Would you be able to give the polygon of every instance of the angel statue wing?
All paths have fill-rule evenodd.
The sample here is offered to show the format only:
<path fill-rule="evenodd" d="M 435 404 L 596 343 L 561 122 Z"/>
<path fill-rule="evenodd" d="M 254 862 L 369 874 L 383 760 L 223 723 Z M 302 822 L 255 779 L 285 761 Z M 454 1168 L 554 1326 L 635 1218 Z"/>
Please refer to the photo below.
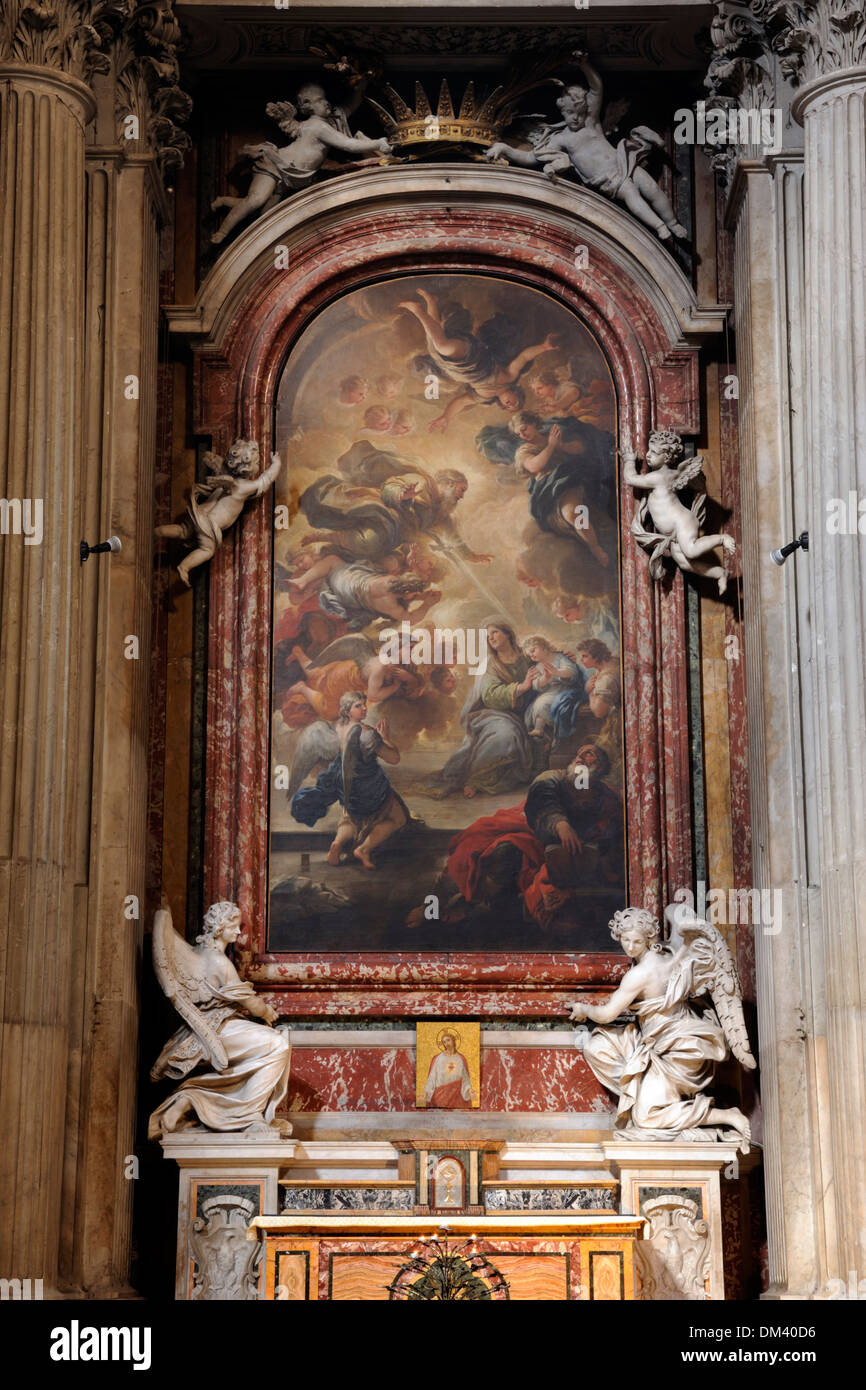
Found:
<path fill-rule="evenodd" d="M 734 962 L 724 938 L 714 924 L 697 916 L 686 904 L 674 904 L 666 910 L 665 916 L 670 928 L 669 946 L 678 950 L 683 967 L 688 967 L 692 994 L 709 993 L 731 1051 L 740 1063 L 749 1070 L 755 1069 L 757 1064 L 751 1051 L 743 1013 L 741 987 Z M 681 972 L 677 971 L 669 987 L 670 992 Z"/>
<path fill-rule="evenodd" d="M 704 467 L 705 459 L 700 455 L 696 455 L 690 458 L 683 459 L 677 468 L 677 477 L 673 485 L 677 491 L 684 487 L 693 483 L 701 473 Z"/>
<path fill-rule="evenodd" d="M 228 1057 L 217 1033 L 197 1005 L 212 996 L 206 979 L 204 963 L 198 952 L 185 941 L 174 929 L 170 909 L 162 908 L 155 913 L 152 940 L 152 953 L 155 972 L 163 990 L 183 1020 L 200 1041 L 209 1060 L 219 1073 L 228 1068 Z"/>
<path fill-rule="evenodd" d="M 267 116 L 274 121 L 284 133 L 292 134 L 296 125 L 297 109 L 291 101 L 270 102 L 265 107 Z"/>

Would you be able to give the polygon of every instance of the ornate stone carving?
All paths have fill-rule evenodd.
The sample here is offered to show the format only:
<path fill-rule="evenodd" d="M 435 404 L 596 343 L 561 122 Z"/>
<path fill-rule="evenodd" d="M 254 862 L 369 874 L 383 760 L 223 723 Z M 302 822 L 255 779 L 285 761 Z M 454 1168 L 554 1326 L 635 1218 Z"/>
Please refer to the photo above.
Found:
<path fill-rule="evenodd" d="M 710 1243 L 708 1223 L 700 1217 L 697 1203 L 686 1197 L 672 1193 L 650 1199 L 643 1204 L 642 1213 L 650 1222 L 650 1235 L 635 1245 L 635 1253 L 642 1284 L 641 1297 L 647 1301 L 704 1301 L 708 1298 L 706 1282 L 710 1273 Z"/>
<path fill-rule="evenodd" d="M 155 0 L 151 3 L 138 4 L 122 28 L 115 49 L 115 110 L 118 126 L 118 140 L 130 140 L 129 117 L 134 118 L 134 147 L 151 149 L 155 155 L 161 176 L 165 178 L 182 166 L 184 154 L 191 144 L 188 134 L 179 127 L 190 118 L 192 99 L 181 89 L 177 53 L 182 34 L 172 10 L 170 0 Z"/>
<path fill-rule="evenodd" d="M 798 85 L 830 72 L 866 63 L 866 9 L 852 0 L 715 0 L 715 12 L 710 31 L 713 52 L 705 82 L 709 94 L 707 110 L 755 109 L 773 107 L 776 103 L 776 64 L 782 76 Z M 729 178 L 738 157 L 735 146 L 706 145 L 713 167 Z"/>
<path fill-rule="evenodd" d="M 202 1215 L 194 1220 L 190 1240 L 190 1248 L 194 1263 L 192 1301 L 252 1301 L 258 1298 L 258 1265 L 263 1247 L 260 1243 L 247 1240 L 247 1226 L 255 1213 L 254 1203 L 246 1198 L 231 1194 L 208 1197 L 202 1204 Z"/>
<path fill-rule="evenodd" d="M 708 89 L 707 112 L 720 111 L 727 113 L 741 108 L 755 110 L 772 106 L 775 86 L 774 65 L 766 35 L 748 0 L 716 0 L 715 11 L 710 31 L 713 54 L 704 85 Z M 740 151 L 735 144 L 719 144 L 707 142 L 704 147 L 713 168 L 729 183 Z"/>
<path fill-rule="evenodd" d="M 292 1131 L 286 1122 L 275 1122 L 275 1111 L 287 1092 L 291 1045 L 284 1033 L 270 1031 L 277 1013 L 242 980 L 225 954 L 226 947 L 238 939 L 241 929 L 241 912 L 233 902 L 213 903 L 204 918 L 204 931 L 193 948 L 174 931 L 169 909 L 159 909 L 154 918 L 153 943 L 154 968 L 161 985 L 183 1020 L 183 1026 L 170 1038 L 151 1071 L 151 1080 L 188 1078 L 150 1116 L 148 1134 L 151 1139 L 194 1124 L 191 1114 L 207 1128 L 220 1132 L 242 1131 L 272 1139 Z M 213 1071 L 190 1075 L 201 1063 L 211 1064 Z"/>
<path fill-rule="evenodd" d="M 610 924 L 611 933 L 635 963 L 608 1002 L 602 1005 L 573 1004 L 571 1016 L 578 1024 L 586 1019 L 607 1025 L 628 1009 L 637 1019 L 618 1028 L 577 1029 L 574 1038 L 597 1078 L 620 1098 L 614 1126 L 619 1137 L 635 1141 L 670 1140 L 704 1141 L 730 1139 L 732 1129 L 744 1154 L 750 1149 L 750 1122 L 738 1108 L 719 1109 L 705 1090 L 713 1076 L 715 1064 L 727 1058 L 729 1049 L 745 1068 L 755 1068 L 743 1017 L 741 990 L 732 957 L 717 927 L 695 915 L 685 904 L 670 905 L 665 912 L 670 934 L 667 943 L 661 943 L 658 923 L 646 909 L 631 907 L 616 913 Z"/>
<path fill-rule="evenodd" d="M 631 529 L 639 544 L 650 553 L 650 573 L 657 581 L 664 574 L 663 557 L 669 555 L 682 570 L 716 580 L 719 594 L 725 594 L 729 574 L 723 565 L 709 563 L 703 558 L 720 545 L 727 553 L 734 553 L 735 543 L 732 537 L 719 533 L 706 536 L 699 535 L 706 508 L 706 494 L 698 489 L 690 507 L 686 507 L 676 494 L 683 488 L 697 482 L 705 464 L 701 455 L 685 459 L 681 437 L 668 429 L 650 434 L 646 454 L 647 471 L 640 473 L 635 469 L 636 457 L 634 451 L 623 451 L 623 482 L 644 493 Z"/>
<path fill-rule="evenodd" d="M 132 0 L 5 0 L 0 17 L 0 62 L 14 62 L 28 65 L 50 67 L 87 82 L 94 73 L 109 71 L 109 62 L 106 51 L 118 27 L 132 10 Z"/>
<path fill-rule="evenodd" d="M 830 72 L 858 66 L 866 62 L 866 9 L 854 0 L 752 0 L 753 11 L 764 21 L 773 51 L 779 55 L 782 72 L 799 84 Z"/>
<path fill-rule="evenodd" d="M 189 118 L 192 100 L 180 89 L 177 50 L 182 37 L 169 0 L 7 0 L 0 18 L 0 62 L 51 67 L 88 83 L 95 74 L 115 74 L 115 104 L 119 138 L 127 148 L 152 148 L 162 175 L 178 167 L 191 141 L 179 126 Z M 125 123 L 130 116 L 136 120 L 135 134 Z"/>

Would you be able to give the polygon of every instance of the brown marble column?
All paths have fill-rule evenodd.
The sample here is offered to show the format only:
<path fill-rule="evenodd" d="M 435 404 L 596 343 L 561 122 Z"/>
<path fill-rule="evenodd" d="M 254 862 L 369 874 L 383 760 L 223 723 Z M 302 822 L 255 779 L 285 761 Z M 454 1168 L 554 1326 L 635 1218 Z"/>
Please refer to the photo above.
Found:
<path fill-rule="evenodd" d="M 0 1094 L 0 1275 L 12 1278 L 43 1278 L 47 1293 L 56 1282 L 70 999 L 75 969 L 70 924 L 84 904 L 73 871 L 76 791 L 70 783 L 70 744 L 74 739 L 80 654 L 78 640 L 80 578 L 75 525 L 82 457 L 84 269 L 85 265 L 84 129 L 94 110 L 93 93 L 74 75 L 45 67 L 0 64 L 0 184 L 4 189 L 0 235 L 0 496 L 26 503 L 43 519 L 40 544 L 16 533 L 0 536 L 0 596 L 4 617 L 0 641 L 0 918 L 6 922 Z"/>
<path fill-rule="evenodd" d="M 150 616 L 159 296 L 159 226 L 167 210 L 161 174 L 178 163 L 186 138 L 173 122 L 188 115 L 189 102 L 176 84 L 178 31 L 168 0 L 149 0 L 107 12 L 94 0 L 47 0 L 38 8 L 9 5 L 0 25 L 0 262 L 0 493 L 8 504 L 3 517 L 41 520 L 41 536 L 0 535 L 0 923 L 8 923 L 2 956 L 0 1091 L 0 1278 L 42 1278 L 46 1295 L 118 1296 L 128 1292 L 137 1068 L 138 989 L 145 879 Z M 79 562 L 78 543 L 115 534 L 123 541 L 120 553 Z"/>

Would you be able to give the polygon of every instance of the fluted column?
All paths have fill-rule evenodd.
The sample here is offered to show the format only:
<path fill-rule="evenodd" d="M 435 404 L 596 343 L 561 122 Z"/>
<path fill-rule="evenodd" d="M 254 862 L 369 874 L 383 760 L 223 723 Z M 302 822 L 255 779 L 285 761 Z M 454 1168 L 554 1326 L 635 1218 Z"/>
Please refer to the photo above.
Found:
<path fill-rule="evenodd" d="M 850 1270 L 866 1273 L 866 847 L 866 537 L 857 530 L 857 503 L 866 499 L 866 21 L 860 11 L 862 65 L 822 72 L 801 88 L 793 108 L 805 134 L 804 241 L 807 332 L 805 386 L 811 548 L 809 562 L 815 740 L 812 752 L 816 775 L 818 850 L 824 943 L 830 1122 L 834 1180 L 827 1197 L 835 1212 L 836 1239 L 828 1254 L 829 1274 L 847 1281 Z M 824 46 L 814 53 L 819 68 L 829 52 Z"/>
<path fill-rule="evenodd" d="M 42 1278 L 48 1290 L 56 1276 L 68 1017 L 72 968 L 68 925 L 77 903 L 71 874 L 69 747 L 75 711 L 78 561 L 73 522 L 80 465 L 83 394 L 84 232 L 84 136 L 94 105 L 92 93 L 75 75 L 46 67 L 1 64 L 0 69 L 0 263 L 4 268 L 0 298 L 0 496 L 41 520 L 41 535 L 0 535 L 0 707 L 0 918 L 6 922 L 0 1104 L 0 1276 Z"/>

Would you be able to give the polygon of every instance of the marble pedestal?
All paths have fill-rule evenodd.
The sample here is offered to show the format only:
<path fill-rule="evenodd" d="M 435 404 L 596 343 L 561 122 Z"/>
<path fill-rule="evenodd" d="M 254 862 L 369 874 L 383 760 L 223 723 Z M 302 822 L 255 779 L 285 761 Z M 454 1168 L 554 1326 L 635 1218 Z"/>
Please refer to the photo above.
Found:
<path fill-rule="evenodd" d="M 342 1230 L 354 1243 L 349 1253 L 357 1255 L 393 1238 L 404 1228 L 491 1224 L 490 1234 L 505 1238 L 515 1219 L 529 1235 L 558 1240 L 583 1239 L 614 1235 L 634 1244 L 636 1296 L 652 1301 L 725 1299 L 723 1183 L 736 1182 L 755 1164 L 757 1155 L 741 1156 L 734 1143 L 626 1143 L 598 1130 L 547 1143 L 525 1138 L 512 1124 L 493 1140 L 481 1123 L 476 1135 L 436 1133 L 435 1160 L 452 1157 L 469 1178 L 452 1208 L 433 1207 L 426 1166 L 416 1161 L 432 1142 L 420 1134 L 414 1145 L 398 1130 L 389 1140 L 387 1127 L 358 1139 L 312 1131 L 287 1140 L 186 1130 L 162 1139 L 164 1155 L 180 1165 L 176 1299 L 230 1300 L 275 1297 L 274 1266 L 267 1277 L 261 1255 L 281 1232 L 304 1242 L 305 1260 L 319 1261 L 319 1241 L 326 1237 L 329 1253 Z M 245 1240 L 249 1225 L 264 1233 L 261 1247 Z M 304 1297 L 331 1296 L 318 1294 L 306 1271 Z M 620 1220 L 632 1222 L 627 1232 L 616 1227 Z M 548 1225 L 563 1217 L 563 1230 Z"/>
<path fill-rule="evenodd" d="M 257 1266 L 251 1270 L 252 1250 L 244 1237 L 250 1220 L 264 1214 L 276 1214 L 279 1209 L 279 1175 L 292 1161 L 297 1145 L 295 1140 L 265 1137 L 248 1137 L 244 1134 L 219 1134 L 191 1128 L 162 1138 L 164 1157 L 175 1160 L 180 1168 L 175 1295 L 176 1300 L 231 1301 L 261 1297 L 263 1289 Z M 236 1277 L 219 1287 L 197 1260 L 196 1243 L 203 1239 Z M 237 1237 L 243 1233 L 243 1245 Z"/>

